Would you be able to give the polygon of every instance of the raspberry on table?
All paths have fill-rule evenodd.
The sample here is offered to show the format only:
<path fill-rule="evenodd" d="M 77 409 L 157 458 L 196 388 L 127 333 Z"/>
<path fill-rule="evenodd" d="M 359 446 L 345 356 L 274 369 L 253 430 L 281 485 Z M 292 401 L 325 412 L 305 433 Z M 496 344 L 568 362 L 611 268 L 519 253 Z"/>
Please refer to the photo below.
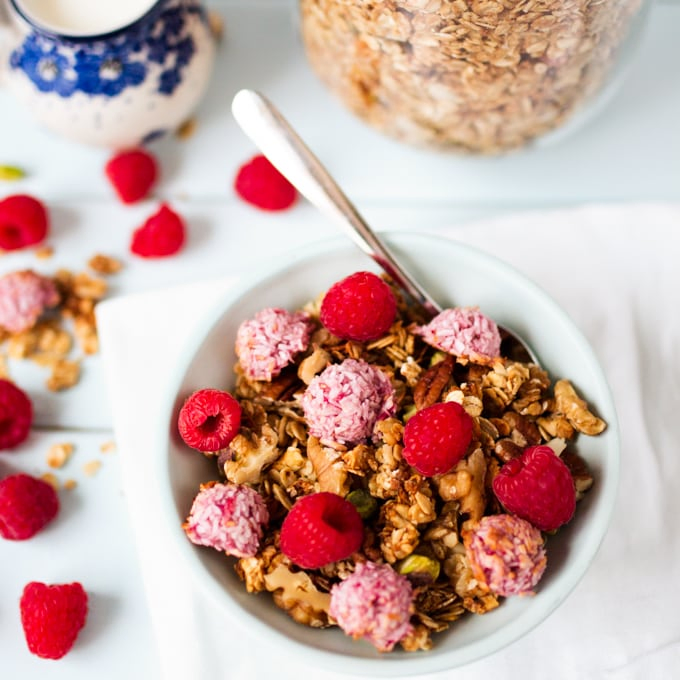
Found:
<path fill-rule="evenodd" d="M 144 258 L 157 258 L 171 256 L 180 251 L 184 244 L 186 237 L 186 228 L 183 220 L 180 215 L 170 208 L 168 204 L 163 203 L 157 212 L 148 218 L 143 225 L 133 232 L 130 248 L 131 252 Z"/>
<path fill-rule="evenodd" d="M 547 557 L 541 532 L 526 520 L 506 514 L 484 516 L 472 530 L 464 534 L 464 542 L 469 562 L 476 579 L 487 586 L 494 594 L 504 596 L 533 594 L 533 589 L 542 577 L 547 564 Z"/>
<path fill-rule="evenodd" d="M 413 593 L 412 585 L 407 578 L 399 574 L 389 565 L 372 562 L 364 562 L 356 565 L 356 570 L 343 581 L 333 586 L 331 592 L 330 613 L 345 633 L 353 637 L 366 639 L 380 651 L 391 651 L 396 644 L 412 631 L 411 616 Z"/>
<path fill-rule="evenodd" d="M 0 450 L 14 448 L 23 442 L 28 436 L 33 419 L 33 408 L 31 400 L 26 393 L 9 380 L 0 378 Z"/>
<path fill-rule="evenodd" d="M 548 445 L 528 447 L 520 457 L 511 460 L 504 465 L 494 479 L 492 485 L 495 495 L 507 511 L 526 520 L 542 531 L 553 531 L 569 521 L 575 512 L 576 500 L 576 493 L 573 479 L 567 466 Z"/>
<path fill-rule="evenodd" d="M 306 569 L 316 569 L 336 561 L 348 558 L 353 553 L 360 548 L 363 540 L 363 522 L 355 506 L 339 495 L 329 492 L 319 492 L 299 498 L 285 517 L 281 527 L 280 538 L 280 550 L 295 564 Z"/>
<path fill-rule="evenodd" d="M 0 535 L 4 538 L 10 540 L 25 540 L 30 538 L 40 531 L 55 518 L 59 510 L 59 502 L 57 494 L 53 487 L 45 481 L 23 473 L 19 473 L 5 477 L 0 482 Z"/>
<path fill-rule="evenodd" d="M 191 447 L 208 454 L 215 453 L 227 447 L 239 431 L 241 419 L 241 408 L 239 403 L 230 393 L 212 388 L 207 388 L 195 392 L 187 398 L 180 410 L 178 418 L 178 430 L 185 443 Z"/>
<path fill-rule="evenodd" d="M 86 622 L 88 611 L 88 596 L 82 585 L 77 583 L 49 585 L 41 582 L 30 582 L 25 586 L 20 601 L 21 620 L 27 644 L 31 653 L 45 659 L 60 659 L 70 651 Z"/>
<path fill-rule="evenodd" d="M 320 320 L 329 331 L 340 338 L 364 342 L 377 339 L 386 333 L 394 322 L 397 309 L 395 296 L 389 286 L 378 276 L 372 272 L 362 271 L 353 274 L 333 284 L 326 293 L 321 303 Z"/>
<path fill-rule="evenodd" d="M 11 251 L 40 243 L 46 238 L 49 228 L 49 218 L 47 210 L 43 203 L 29 195 L 18 194 L 7 197 L 0 201 L 0 250 Z"/>
<path fill-rule="evenodd" d="M 292 207 L 297 198 L 297 191 L 293 186 L 271 163 L 264 155 L 257 155 L 239 168 L 234 183 L 235 192 L 245 201 L 254 206 L 267 211 L 281 211 Z"/>
<path fill-rule="evenodd" d="M 38 319 L 47 308 L 54 307 L 59 303 L 60 297 L 55 283 L 49 278 L 45 277 L 30 270 L 22 270 L 8 273 L 0 277 L 0 327 L 13 333 L 25 331 L 33 327 Z"/>
<path fill-rule="evenodd" d="M 155 158 L 148 151 L 141 149 L 132 149 L 115 154 L 107 163 L 105 167 L 105 173 L 121 201 L 125 204 L 132 204 L 141 200 L 147 196 L 156 182 L 158 174 L 158 168 Z"/>
<path fill-rule="evenodd" d="M 256 554 L 263 535 L 263 528 L 269 520 L 269 514 L 262 496 L 249 486 L 243 485 L 215 483 L 203 485 L 194 500 L 189 515 L 183 527 L 189 539 L 196 544 L 210 547 L 236 557 L 251 557 Z"/>
<path fill-rule="evenodd" d="M 456 402 L 435 403 L 415 413 L 405 424 L 403 439 L 404 443 L 403 456 L 408 463 L 424 476 L 430 476 L 446 473 L 465 456 L 472 438 L 473 422 L 471 416 Z"/>

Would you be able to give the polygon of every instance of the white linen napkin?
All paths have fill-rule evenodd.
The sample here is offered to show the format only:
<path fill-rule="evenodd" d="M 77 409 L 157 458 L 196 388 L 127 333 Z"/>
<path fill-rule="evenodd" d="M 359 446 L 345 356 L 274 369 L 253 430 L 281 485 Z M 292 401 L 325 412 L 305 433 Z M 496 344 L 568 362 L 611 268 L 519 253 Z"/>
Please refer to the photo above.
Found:
<path fill-rule="evenodd" d="M 555 680 L 632 680 L 676 677 L 680 663 L 680 619 L 675 608 L 680 600 L 680 495 L 676 489 L 680 475 L 680 303 L 680 205 L 650 205 L 588 206 L 570 210 L 521 214 L 440 232 L 486 250 L 512 263 L 545 288 L 568 312 L 593 345 L 611 384 L 620 420 L 622 445 L 622 475 L 618 500 L 610 530 L 590 570 L 565 603 L 534 631 L 497 654 L 454 671 L 457 680 L 548 678 Z M 186 331 L 231 283 L 223 279 L 112 300 L 99 305 L 98 320 L 116 438 L 122 461 L 124 484 L 165 679 L 170 680 L 192 678 L 302 678 L 304 659 L 287 660 L 270 656 L 254 642 L 241 643 L 243 633 L 218 617 L 207 602 L 183 582 L 188 578 L 168 553 L 167 526 L 153 499 L 153 478 L 143 452 L 151 448 L 150 411 L 164 385 L 165 366 L 171 365 L 185 339 Z M 315 678 L 347 677 L 315 670 Z"/>

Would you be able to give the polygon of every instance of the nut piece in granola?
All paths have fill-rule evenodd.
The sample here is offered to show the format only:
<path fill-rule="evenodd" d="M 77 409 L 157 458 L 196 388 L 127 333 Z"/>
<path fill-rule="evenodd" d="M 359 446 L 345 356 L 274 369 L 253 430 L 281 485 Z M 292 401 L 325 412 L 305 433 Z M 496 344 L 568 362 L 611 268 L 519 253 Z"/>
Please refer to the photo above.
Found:
<path fill-rule="evenodd" d="M 556 411 L 564 415 L 570 423 L 576 430 L 585 434 L 592 435 L 600 434 L 606 428 L 606 423 L 602 420 L 591 413 L 586 402 L 578 396 L 574 388 L 568 380 L 560 380 L 555 383 L 554 389 L 556 405 Z"/>
<path fill-rule="evenodd" d="M 315 628 L 325 627 L 329 625 L 329 613 L 331 598 L 329 594 L 318 590 L 307 573 L 303 571 L 292 572 L 286 564 L 280 562 L 274 570 L 264 575 L 264 583 L 267 590 L 274 593 L 274 603 L 285 611 L 297 622 Z"/>

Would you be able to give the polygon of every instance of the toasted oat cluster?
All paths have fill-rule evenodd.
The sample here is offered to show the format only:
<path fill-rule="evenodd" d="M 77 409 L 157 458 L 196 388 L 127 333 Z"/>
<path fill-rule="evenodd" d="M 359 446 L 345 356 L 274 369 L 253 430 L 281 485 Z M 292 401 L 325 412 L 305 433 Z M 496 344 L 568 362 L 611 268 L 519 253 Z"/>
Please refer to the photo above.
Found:
<path fill-rule="evenodd" d="M 552 382 L 542 367 L 501 358 L 481 364 L 445 353 L 425 342 L 416 331 L 422 321 L 395 292 L 398 301 L 396 318 L 386 335 L 368 342 L 340 340 L 319 323 L 319 301 L 304 308 L 314 328 L 308 345 L 272 380 L 251 380 L 237 363 L 234 395 L 243 407 L 240 430 L 224 450 L 207 454 L 217 461 L 219 483 L 255 488 L 265 502 L 270 517 L 256 553 L 236 560 L 235 568 L 249 593 L 270 592 L 276 605 L 285 610 L 296 622 L 313 627 L 342 626 L 348 634 L 367 639 L 386 652 L 397 643 L 408 652 L 432 648 L 432 636 L 466 613 L 484 614 L 498 606 L 503 595 L 529 593 L 546 567 L 541 532 L 523 519 L 508 516 L 493 491 L 493 480 L 507 463 L 518 462 L 525 451 L 549 446 L 565 465 L 574 482 L 571 494 L 578 500 L 593 484 L 593 477 L 573 444 L 578 436 L 600 434 L 607 425 L 592 413 L 567 380 Z M 353 444 L 311 435 L 303 404 L 305 391 L 330 367 L 349 361 L 365 362 L 386 376 L 393 387 L 394 408 L 378 417 L 374 431 Z M 282 551 L 282 526 L 298 498 L 333 493 L 353 503 L 363 521 L 363 540 L 349 557 L 314 568 L 302 568 Z M 472 437 L 465 456 L 445 473 L 425 477 L 404 461 L 404 432 L 412 415 L 442 402 L 459 403 L 472 421 Z M 341 585 L 365 563 L 369 574 L 388 567 L 411 584 L 397 587 L 386 614 L 383 595 L 375 621 L 360 621 L 340 596 Z M 404 592 L 411 600 L 410 617 L 385 632 L 385 625 L 403 610 Z M 499 551 L 496 558 L 475 562 L 469 546 Z M 371 581 L 360 578 L 355 588 L 370 595 Z M 344 611 L 344 625 L 331 612 Z M 212 522 L 225 515 L 216 507 Z M 503 583 L 503 591 L 494 590 L 494 582 Z M 493 516 L 487 527 L 481 520 Z M 318 521 L 311 514 L 304 522 Z M 311 542 L 319 536 L 313 528 Z"/>
<path fill-rule="evenodd" d="M 640 8 L 641 0 L 608 0 L 604 2 L 551 0 L 392 0 L 377 3 L 367 0 L 301 0 L 302 33 L 309 61 L 322 80 L 355 113 L 381 131 L 411 143 L 479 153 L 496 153 L 519 147 L 562 124 L 582 103 L 601 89 L 630 31 L 631 21 Z"/>
<path fill-rule="evenodd" d="M 74 386 L 79 381 L 81 369 L 81 359 L 71 357 L 75 342 L 82 355 L 92 355 L 98 352 L 99 346 L 94 309 L 97 303 L 107 294 L 108 282 L 99 276 L 93 276 L 85 271 L 77 273 L 60 268 L 49 280 L 54 285 L 57 295 L 56 304 L 42 313 L 29 327 L 13 332 L 0 324 L 0 376 L 9 374 L 8 359 L 19 360 L 30 360 L 49 369 L 46 386 L 51 391 L 62 391 Z M 89 268 L 97 274 L 106 276 L 118 272 L 122 265 L 116 258 L 99 254 L 94 256 L 88 263 Z M 20 306 L 24 301 L 18 300 Z"/>

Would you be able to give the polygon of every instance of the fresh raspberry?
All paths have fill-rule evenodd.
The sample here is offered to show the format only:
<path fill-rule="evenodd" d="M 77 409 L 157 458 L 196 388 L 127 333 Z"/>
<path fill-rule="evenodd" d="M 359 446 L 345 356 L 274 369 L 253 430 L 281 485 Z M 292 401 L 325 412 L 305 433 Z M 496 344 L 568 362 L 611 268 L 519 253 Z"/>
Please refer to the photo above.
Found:
<path fill-rule="evenodd" d="M 256 155 L 248 162 L 239 168 L 234 183 L 235 190 L 240 197 L 247 202 L 263 210 L 272 211 L 280 211 L 288 209 L 295 203 L 297 196 L 296 190 L 290 183 L 270 162 L 264 155 Z"/>
<path fill-rule="evenodd" d="M 105 167 L 105 172 L 121 201 L 125 204 L 131 204 L 141 200 L 147 196 L 157 180 L 158 170 L 155 158 L 145 150 L 138 149 L 117 153 L 108 161 Z"/>
<path fill-rule="evenodd" d="M 19 388 L 8 380 L 0 378 L 0 450 L 14 448 L 27 438 L 33 419 L 33 410 L 32 403 L 27 395 Z"/>
<path fill-rule="evenodd" d="M 145 221 L 141 227 L 134 231 L 130 248 L 131 252 L 144 258 L 156 258 L 174 255 L 181 249 L 185 241 L 185 226 L 181 217 L 166 204 L 162 204 L 159 210 Z"/>
<path fill-rule="evenodd" d="M 456 463 L 464 457 L 472 438 L 473 421 L 469 414 L 455 401 L 434 404 L 415 413 L 405 425 L 403 438 L 404 444 L 403 457 L 412 467 L 425 476 L 447 473 Z"/>
<path fill-rule="evenodd" d="M 0 202 L 0 250 L 12 251 L 42 242 L 46 237 L 49 227 L 49 219 L 47 211 L 43 203 L 28 195 L 11 195 Z"/>
<path fill-rule="evenodd" d="M 77 582 L 67 584 L 49 585 L 38 582 L 30 582 L 25 586 L 20 602 L 21 619 L 27 644 L 31 653 L 46 659 L 60 659 L 70 651 L 86 621 L 88 610 L 88 596 L 82 585 Z"/>
<path fill-rule="evenodd" d="M 323 325 L 332 333 L 340 338 L 363 342 L 377 339 L 387 331 L 394 321 L 396 313 L 396 300 L 390 287 L 378 276 L 370 272 L 362 271 L 353 274 L 332 285 L 325 295 L 321 304 L 320 319 Z"/>
<path fill-rule="evenodd" d="M 363 539 L 363 525 L 361 517 L 353 504 L 337 494 L 326 492 L 318 492 L 298 499 L 286 516 L 282 524 L 280 535 L 280 547 L 282 552 L 297 565 L 306 569 L 316 569 L 333 562 L 347 558 L 361 547 Z"/>
<path fill-rule="evenodd" d="M 520 457 L 511 460 L 503 466 L 494 479 L 492 485 L 495 494 L 507 511 L 529 522 L 542 531 L 553 531 L 570 520 L 575 512 L 576 494 L 573 479 L 566 464 L 559 458 L 549 446 L 542 445 L 527 448 Z"/>
<path fill-rule="evenodd" d="M 54 519 L 59 510 L 59 500 L 54 488 L 46 482 L 23 473 L 18 473 L 4 478 L 0 483 L 0 534 L 4 538 L 10 540 L 25 540 L 32 537 Z"/>
<path fill-rule="evenodd" d="M 241 407 L 237 400 L 228 392 L 207 388 L 195 392 L 188 397 L 181 409 L 178 418 L 178 429 L 183 440 L 191 447 L 207 453 L 215 453 L 226 447 L 238 433 L 241 419 Z"/>

